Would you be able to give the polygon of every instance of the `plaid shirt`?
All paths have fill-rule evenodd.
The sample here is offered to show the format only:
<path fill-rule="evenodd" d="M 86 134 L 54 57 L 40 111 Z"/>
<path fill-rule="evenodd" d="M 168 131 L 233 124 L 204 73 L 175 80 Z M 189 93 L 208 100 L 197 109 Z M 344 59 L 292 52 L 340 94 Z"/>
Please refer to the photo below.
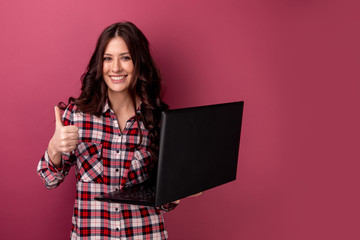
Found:
<path fill-rule="evenodd" d="M 95 201 L 94 197 L 126 186 L 140 183 L 149 178 L 149 173 L 154 166 L 150 154 L 147 150 L 149 143 L 148 132 L 140 118 L 139 122 L 143 135 L 142 145 L 138 149 L 127 150 L 139 142 L 138 126 L 134 116 L 128 120 L 122 133 L 121 132 L 115 115 L 107 103 L 104 108 L 102 116 L 98 117 L 80 112 L 74 104 L 69 104 L 63 115 L 63 125 L 76 125 L 79 129 L 79 143 L 76 149 L 68 154 L 62 153 L 62 169 L 56 169 L 50 160 L 46 151 L 39 162 L 37 171 L 48 189 L 55 188 L 62 182 L 72 166 L 75 166 L 77 182 L 77 188 L 72 223 L 71 239 L 167 239 L 167 233 L 165 229 L 162 214 L 165 211 L 152 207 Z M 169 211 L 175 208 L 176 204 L 166 204 L 165 209 Z M 136 115 L 140 115 L 140 107 Z"/>

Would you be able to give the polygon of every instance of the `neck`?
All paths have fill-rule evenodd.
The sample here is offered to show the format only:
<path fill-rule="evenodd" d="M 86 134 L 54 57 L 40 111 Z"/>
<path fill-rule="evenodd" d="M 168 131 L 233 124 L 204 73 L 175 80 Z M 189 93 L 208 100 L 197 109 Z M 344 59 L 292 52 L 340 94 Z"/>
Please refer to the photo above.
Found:
<path fill-rule="evenodd" d="M 123 94 L 108 92 L 109 103 L 112 109 L 116 115 L 121 114 L 132 112 L 134 112 L 134 104 L 130 95 L 128 92 Z M 140 100 L 138 96 L 135 97 L 136 102 L 136 106 L 137 108 L 140 103 Z"/>

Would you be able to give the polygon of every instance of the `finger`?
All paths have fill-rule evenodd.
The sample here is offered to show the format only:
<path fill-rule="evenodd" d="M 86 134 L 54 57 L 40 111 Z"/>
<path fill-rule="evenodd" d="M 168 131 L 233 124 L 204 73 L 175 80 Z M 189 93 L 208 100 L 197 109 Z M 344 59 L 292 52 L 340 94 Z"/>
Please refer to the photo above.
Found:
<path fill-rule="evenodd" d="M 66 137 L 61 139 L 59 142 L 59 146 L 66 147 L 66 146 L 78 144 L 78 139 L 69 139 L 66 135 Z"/>
<path fill-rule="evenodd" d="M 78 133 L 79 129 L 77 126 L 73 125 L 70 125 L 66 126 L 66 132 L 71 133 Z"/>
<path fill-rule="evenodd" d="M 75 145 L 67 145 L 61 148 L 61 152 L 70 152 L 76 149 L 77 144 L 73 144 Z"/>
<path fill-rule="evenodd" d="M 76 146 L 78 144 L 78 140 L 66 140 L 68 141 L 64 142 L 64 146 L 67 146 L 65 147 L 70 146 Z"/>
<path fill-rule="evenodd" d="M 58 106 L 55 106 L 55 116 L 56 124 L 57 128 L 59 126 L 63 126 L 62 118 L 61 116 L 61 112 Z"/>
<path fill-rule="evenodd" d="M 202 195 L 203 192 L 199 192 L 199 193 L 188 196 L 190 197 L 196 197 Z"/>
<path fill-rule="evenodd" d="M 71 140 L 78 140 L 79 138 L 79 134 L 77 133 L 67 133 L 66 139 Z"/>

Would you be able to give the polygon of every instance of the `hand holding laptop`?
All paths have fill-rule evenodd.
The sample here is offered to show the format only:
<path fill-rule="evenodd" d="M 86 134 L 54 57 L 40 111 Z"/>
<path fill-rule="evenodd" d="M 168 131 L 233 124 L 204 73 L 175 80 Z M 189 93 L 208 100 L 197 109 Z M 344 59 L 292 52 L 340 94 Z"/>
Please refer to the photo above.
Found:
<path fill-rule="evenodd" d="M 186 198 L 192 197 L 196 197 L 202 195 L 203 192 L 199 192 L 201 193 L 194 194 L 187 197 Z M 175 200 L 177 201 L 173 201 L 172 203 L 179 204 L 180 202 L 180 200 Z"/>

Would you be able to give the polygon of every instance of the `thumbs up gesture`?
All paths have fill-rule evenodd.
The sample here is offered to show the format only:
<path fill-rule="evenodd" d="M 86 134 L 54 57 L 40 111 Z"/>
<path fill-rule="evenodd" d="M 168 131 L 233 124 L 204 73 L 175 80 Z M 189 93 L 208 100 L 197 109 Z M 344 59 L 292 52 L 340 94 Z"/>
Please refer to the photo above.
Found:
<path fill-rule="evenodd" d="M 58 106 L 55 106 L 55 117 L 56 121 L 55 130 L 54 134 L 49 143 L 48 148 L 48 154 L 51 160 L 55 167 L 61 167 L 61 152 L 69 152 L 74 151 L 78 143 L 79 136 L 78 132 L 79 130 L 77 126 L 70 125 L 68 126 L 64 126 L 61 117 L 61 112 Z"/>

